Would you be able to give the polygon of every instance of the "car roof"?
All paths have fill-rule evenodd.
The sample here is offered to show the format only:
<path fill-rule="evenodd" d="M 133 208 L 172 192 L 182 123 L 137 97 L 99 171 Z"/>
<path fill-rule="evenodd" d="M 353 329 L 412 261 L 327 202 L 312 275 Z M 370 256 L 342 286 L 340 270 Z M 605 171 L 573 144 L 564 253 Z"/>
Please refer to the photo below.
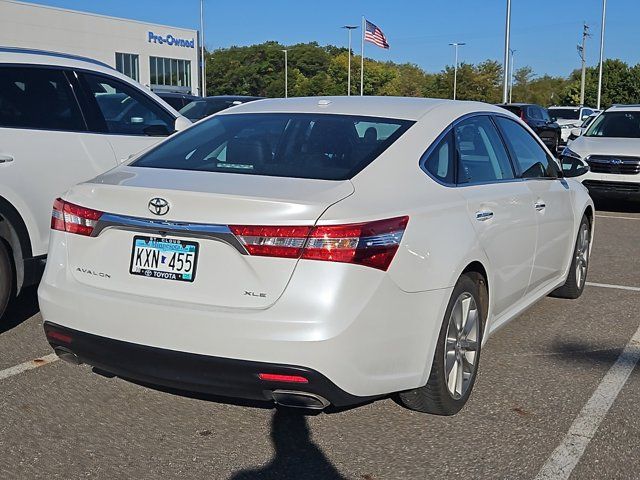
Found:
<path fill-rule="evenodd" d="M 440 99 L 408 97 L 374 96 L 346 96 L 330 97 L 320 96 L 316 97 L 302 97 L 267 99 L 244 103 L 218 113 L 217 115 L 228 115 L 242 113 L 311 113 L 334 114 L 402 119 L 417 121 L 426 114 L 437 107 L 439 113 L 449 113 L 458 116 L 479 111 L 505 113 L 504 109 L 496 106 L 480 102 L 459 101 Z"/>
<path fill-rule="evenodd" d="M 594 110 L 593 108 L 585 106 L 551 106 L 548 108 L 558 109 L 562 109 L 573 110 L 583 108 Z"/>
<path fill-rule="evenodd" d="M 88 63 L 93 67 L 99 67 L 107 69 L 111 72 L 115 71 L 114 68 L 100 61 L 83 56 L 59 52 L 16 47 L 0 46 L 0 63 L 22 63 L 29 64 L 33 63 L 75 67 L 77 68 Z"/>
<path fill-rule="evenodd" d="M 609 111 L 613 110 L 620 111 L 640 111 L 640 104 L 629 104 L 623 105 L 619 104 L 616 104 L 609 107 Z"/>
<path fill-rule="evenodd" d="M 514 106 L 514 107 L 533 106 L 539 106 L 539 105 L 531 103 L 505 103 L 501 104 L 497 104 L 497 106 L 504 107 Z M 545 107 L 540 107 L 543 108 Z"/>

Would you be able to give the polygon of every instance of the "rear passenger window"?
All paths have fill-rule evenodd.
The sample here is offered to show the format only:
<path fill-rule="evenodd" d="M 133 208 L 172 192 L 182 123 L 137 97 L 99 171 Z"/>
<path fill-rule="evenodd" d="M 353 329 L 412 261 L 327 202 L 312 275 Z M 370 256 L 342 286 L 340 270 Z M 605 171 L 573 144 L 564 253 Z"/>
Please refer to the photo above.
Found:
<path fill-rule="evenodd" d="M 457 160 L 458 158 L 457 179 L 457 184 L 483 183 L 514 179 L 514 173 L 504 146 L 494 125 L 487 116 L 477 116 L 461 122 L 453 128 L 455 137 Z"/>
<path fill-rule="evenodd" d="M 63 71 L 49 68 L 14 67 L 0 67 L 0 127 L 78 131 L 85 131 L 85 125 L 71 88 Z"/>
<path fill-rule="evenodd" d="M 454 153 L 453 136 L 450 131 L 439 143 L 435 148 L 430 150 L 427 155 L 423 160 L 424 168 L 434 177 L 442 182 L 452 184 L 455 182 L 454 162 Z"/>
<path fill-rule="evenodd" d="M 554 160 L 550 158 L 543 148 L 532 136 L 528 131 L 514 121 L 504 117 L 497 117 L 496 120 L 511 151 L 513 156 L 519 167 L 522 178 L 556 178 L 558 175 L 558 169 Z"/>
<path fill-rule="evenodd" d="M 94 115 L 92 115 L 91 124 L 92 130 L 123 135 L 137 135 L 166 136 L 174 131 L 174 118 L 158 104 L 149 97 L 133 87 L 115 79 L 91 74 L 81 74 L 83 85 L 93 104 Z"/>

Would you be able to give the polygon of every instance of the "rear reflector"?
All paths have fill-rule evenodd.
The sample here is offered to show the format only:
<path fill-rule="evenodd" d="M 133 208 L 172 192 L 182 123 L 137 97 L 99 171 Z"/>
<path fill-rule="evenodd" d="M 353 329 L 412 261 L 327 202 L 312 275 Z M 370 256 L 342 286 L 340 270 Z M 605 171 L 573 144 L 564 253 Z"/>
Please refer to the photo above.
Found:
<path fill-rule="evenodd" d="M 308 383 L 308 381 L 305 377 L 294 375 L 288 375 L 265 373 L 259 373 L 260 380 L 267 381 L 279 382 L 292 383 Z"/>
<path fill-rule="evenodd" d="M 90 236 L 94 228 L 102 214 L 102 212 L 83 207 L 70 203 L 59 198 L 54 201 L 51 222 L 51 229 L 64 231 L 85 236 Z"/>
<path fill-rule="evenodd" d="M 293 258 L 360 264 L 386 271 L 396 253 L 410 217 L 406 216 L 364 223 L 310 227 L 274 226 L 229 226 L 245 247 L 250 255 Z"/>
<path fill-rule="evenodd" d="M 45 326 L 45 332 L 47 339 L 55 342 L 69 345 L 72 341 L 71 335 L 54 330 L 48 329 Z"/>

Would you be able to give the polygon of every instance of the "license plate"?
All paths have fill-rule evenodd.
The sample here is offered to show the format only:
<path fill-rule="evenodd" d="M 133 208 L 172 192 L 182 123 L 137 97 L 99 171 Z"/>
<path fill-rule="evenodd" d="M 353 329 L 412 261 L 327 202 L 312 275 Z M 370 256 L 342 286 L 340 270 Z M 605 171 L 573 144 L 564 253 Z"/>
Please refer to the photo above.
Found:
<path fill-rule="evenodd" d="M 130 273 L 147 277 L 181 281 L 193 282 L 195 277 L 198 253 L 198 243 L 187 241 L 157 237 L 134 236 L 130 267 Z"/>

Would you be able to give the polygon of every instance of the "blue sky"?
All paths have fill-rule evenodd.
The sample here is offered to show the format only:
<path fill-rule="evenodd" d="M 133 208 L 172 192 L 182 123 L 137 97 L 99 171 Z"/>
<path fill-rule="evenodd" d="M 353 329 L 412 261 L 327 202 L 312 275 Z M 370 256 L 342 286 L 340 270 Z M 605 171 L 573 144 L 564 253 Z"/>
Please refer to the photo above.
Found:
<path fill-rule="evenodd" d="M 439 71 L 447 64 L 453 64 L 453 52 L 447 43 L 456 41 L 468 43 L 460 51 L 460 60 L 475 63 L 489 58 L 501 61 L 503 54 L 503 37 L 506 0 L 324 0 L 311 2 L 298 0 L 247 0 L 234 2 L 215 0 L 205 0 L 205 31 L 207 49 L 250 44 L 273 40 L 286 44 L 314 41 L 324 44 L 347 45 L 346 32 L 338 27 L 345 24 L 359 24 L 362 14 L 382 28 L 392 47 L 388 52 L 367 43 L 365 54 L 375 59 L 415 63 L 428 71 Z M 590 25 L 593 36 L 587 44 L 587 58 L 590 65 L 598 64 L 601 0 L 512 0 L 512 48 L 516 49 L 515 67 L 530 65 L 537 74 L 567 75 L 580 64 L 575 45 L 580 41 L 583 20 Z M 36 3 L 188 28 L 197 28 L 199 23 L 199 0 L 35 0 Z M 631 64 L 640 63 L 638 19 L 640 15 L 640 0 L 613 0 L 608 2 L 605 56 L 619 58 Z M 359 50 L 359 36 L 354 34 L 354 49 Z"/>

